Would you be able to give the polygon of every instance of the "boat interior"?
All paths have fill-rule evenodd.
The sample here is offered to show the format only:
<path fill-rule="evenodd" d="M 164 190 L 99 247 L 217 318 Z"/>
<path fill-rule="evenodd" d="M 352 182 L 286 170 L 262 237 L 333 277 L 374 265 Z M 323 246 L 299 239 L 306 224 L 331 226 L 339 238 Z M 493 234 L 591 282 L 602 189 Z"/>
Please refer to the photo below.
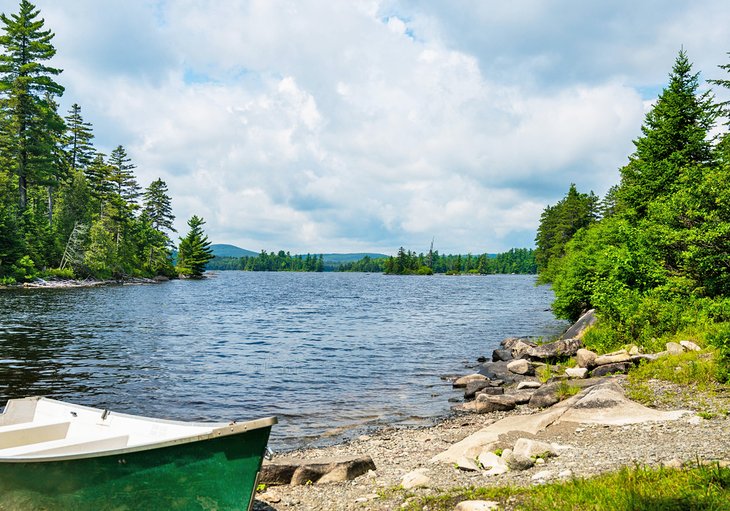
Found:
<path fill-rule="evenodd" d="M 39 397 L 9 400 L 0 418 L 0 460 L 26 459 L 91 454 L 170 442 L 177 440 L 211 435 L 216 429 L 229 426 L 229 423 L 190 423 L 155 419 L 112 412 Z"/>

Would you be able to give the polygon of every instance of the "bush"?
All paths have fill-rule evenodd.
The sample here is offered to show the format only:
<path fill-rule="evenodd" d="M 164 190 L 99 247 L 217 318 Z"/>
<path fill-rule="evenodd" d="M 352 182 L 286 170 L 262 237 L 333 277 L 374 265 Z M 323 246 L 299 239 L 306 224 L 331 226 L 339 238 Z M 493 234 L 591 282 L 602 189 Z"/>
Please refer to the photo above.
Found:
<path fill-rule="evenodd" d="M 715 330 L 707 335 L 707 340 L 709 344 L 713 346 L 718 350 L 717 367 L 717 376 L 719 380 L 726 383 L 730 382 L 730 323 L 724 323 L 717 326 Z"/>
<path fill-rule="evenodd" d="M 34 261 L 27 255 L 19 259 L 11 268 L 11 270 L 16 281 L 29 281 L 37 277 L 38 273 Z"/>
<path fill-rule="evenodd" d="M 75 275 L 73 269 L 69 268 L 63 268 L 65 269 L 57 268 L 52 268 L 46 270 L 43 275 L 48 278 L 67 279 L 74 279 Z"/>

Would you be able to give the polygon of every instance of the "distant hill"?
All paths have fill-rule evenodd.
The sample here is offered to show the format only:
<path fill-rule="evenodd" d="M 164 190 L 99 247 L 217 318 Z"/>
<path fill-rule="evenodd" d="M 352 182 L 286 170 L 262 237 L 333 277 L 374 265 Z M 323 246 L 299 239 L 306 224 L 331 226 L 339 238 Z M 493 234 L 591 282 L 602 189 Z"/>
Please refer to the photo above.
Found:
<path fill-rule="evenodd" d="M 329 254 L 323 254 L 324 262 L 328 263 L 339 264 L 362 260 L 366 255 L 372 259 L 388 257 L 386 255 L 375 253 L 331 253 Z M 261 252 L 256 252 L 248 250 L 229 244 L 212 244 L 213 255 L 217 257 L 228 257 L 239 258 L 245 256 L 257 256 Z M 319 252 L 311 252 L 311 255 L 319 256 Z"/>
<path fill-rule="evenodd" d="M 329 254 L 323 254 L 323 258 L 325 263 L 336 263 L 338 264 L 356 261 L 360 260 L 367 256 L 368 256 L 372 259 L 384 258 L 389 256 L 383 254 L 373 253 L 331 253 Z"/>
<path fill-rule="evenodd" d="M 258 255 L 258 253 L 244 249 L 228 244 L 212 244 L 210 248 L 212 249 L 214 256 L 219 257 L 232 257 L 239 258 L 245 256 L 254 256 Z"/>

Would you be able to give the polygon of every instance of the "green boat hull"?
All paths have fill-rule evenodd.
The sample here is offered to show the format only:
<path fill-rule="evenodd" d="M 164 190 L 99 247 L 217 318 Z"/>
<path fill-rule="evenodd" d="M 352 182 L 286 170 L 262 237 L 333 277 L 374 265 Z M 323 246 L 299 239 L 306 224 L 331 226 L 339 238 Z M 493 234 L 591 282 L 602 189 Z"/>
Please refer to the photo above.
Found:
<path fill-rule="evenodd" d="M 81 510 L 96 510 L 132 511 L 151 509 L 156 511 L 173 510 L 247 510 L 254 496 L 257 475 L 260 469 L 271 427 L 267 426 L 232 435 L 160 448 L 120 454 L 61 461 L 0 463 L 0 510 L 46 510 L 50 511 Z"/>

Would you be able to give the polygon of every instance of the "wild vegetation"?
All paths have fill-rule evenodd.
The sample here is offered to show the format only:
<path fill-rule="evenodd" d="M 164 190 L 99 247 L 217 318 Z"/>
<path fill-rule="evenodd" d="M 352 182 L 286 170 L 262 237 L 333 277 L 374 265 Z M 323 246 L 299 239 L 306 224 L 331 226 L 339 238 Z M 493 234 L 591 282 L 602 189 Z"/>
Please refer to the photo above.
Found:
<path fill-rule="evenodd" d="M 174 268 L 171 256 L 174 217 L 166 183 L 158 178 L 143 191 L 134 173 L 135 166 L 123 145 L 118 145 L 108 156 L 94 148 L 92 124 L 84 120 L 80 106 L 74 102 L 65 117 L 58 111 L 58 101 L 65 89 L 56 80 L 62 71 L 48 64 L 57 52 L 52 43 L 54 33 L 44 27 L 44 22 L 35 6 L 26 0 L 21 0 L 18 14 L 0 15 L 3 30 L 0 41 L 0 284 L 31 280 L 38 275 L 71 277 L 122 278 L 128 276 L 174 275 L 188 272 L 188 267 Z"/>
<path fill-rule="evenodd" d="M 730 136 L 727 129 L 729 116 L 728 104 L 717 104 L 711 92 L 700 89 L 699 73 L 694 72 L 685 51 L 680 51 L 669 77 L 669 83 L 646 116 L 640 137 L 634 141 L 636 149 L 621 171 L 621 181 L 600 201 L 592 194 L 579 193 L 572 184 L 563 201 L 544 210 L 536 239 L 536 255 L 541 281 L 551 283 L 556 296 L 553 308 L 558 317 L 575 320 L 585 309 L 596 308 L 601 323 L 586 336 L 586 343 L 604 352 L 634 342 L 649 350 L 659 351 L 668 337 L 683 336 L 715 347 L 719 356 L 718 373 L 723 380 L 730 376 L 730 209 Z M 716 86 L 730 87 L 730 80 L 712 80 Z M 725 71 L 730 71 L 729 64 L 720 66 Z M 724 119 L 725 129 L 717 127 Z"/>

